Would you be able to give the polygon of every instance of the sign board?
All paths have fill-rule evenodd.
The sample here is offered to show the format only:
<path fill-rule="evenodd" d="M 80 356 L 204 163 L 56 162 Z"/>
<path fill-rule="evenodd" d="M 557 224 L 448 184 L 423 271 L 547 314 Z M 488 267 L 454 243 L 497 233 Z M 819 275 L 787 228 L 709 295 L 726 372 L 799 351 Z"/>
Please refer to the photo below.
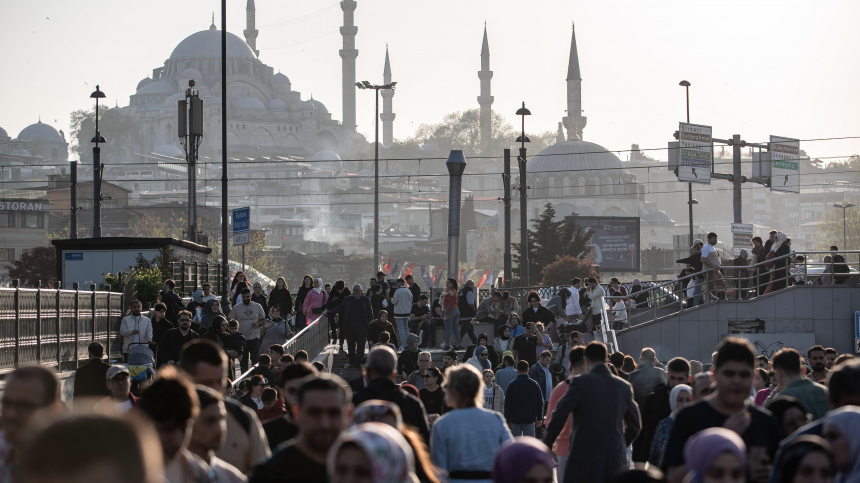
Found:
<path fill-rule="evenodd" d="M 815 337 L 814 333 L 753 333 L 751 334 L 732 334 L 735 336 L 747 339 L 754 345 L 757 355 L 765 355 L 771 359 L 775 353 L 785 347 L 795 348 L 801 354 L 806 354 L 809 348 L 815 345 Z"/>
<path fill-rule="evenodd" d="M 860 354 L 860 311 L 855 311 L 854 316 L 854 326 L 855 354 Z"/>
<path fill-rule="evenodd" d="M 68 253 L 64 253 L 64 260 L 83 260 L 84 258 L 83 253 L 81 252 L 70 253 L 66 252 Z"/>
<path fill-rule="evenodd" d="M 232 210 L 232 218 L 233 240 L 233 245 L 245 245 L 249 243 L 250 239 L 250 207 L 245 207 Z"/>
<path fill-rule="evenodd" d="M 601 272 L 640 272 L 640 217 L 590 217 L 578 216 L 577 221 L 583 228 L 592 232 L 591 244 L 593 248 L 586 256 L 591 259 L 592 263 L 599 265 Z"/>
<path fill-rule="evenodd" d="M 733 237 L 733 253 L 735 256 L 739 255 L 741 250 L 744 249 L 751 250 L 753 246 L 751 239 L 753 235 L 753 224 L 731 223 L 731 230 Z"/>
<path fill-rule="evenodd" d="M 800 193 L 799 165 L 799 140 L 770 135 L 771 182 L 771 190 Z"/>
<path fill-rule="evenodd" d="M 711 173 L 713 161 L 712 127 L 686 123 L 680 123 L 679 132 L 679 156 L 678 177 L 679 181 L 710 184 Z"/>

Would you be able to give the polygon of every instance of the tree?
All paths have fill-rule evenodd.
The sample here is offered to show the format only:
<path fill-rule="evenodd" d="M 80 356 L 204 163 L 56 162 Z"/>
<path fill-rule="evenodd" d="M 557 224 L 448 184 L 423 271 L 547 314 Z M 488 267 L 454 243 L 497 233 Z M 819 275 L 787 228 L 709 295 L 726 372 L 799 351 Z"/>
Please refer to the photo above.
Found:
<path fill-rule="evenodd" d="M 573 214 L 561 220 L 555 221 L 556 213 L 551 203 L 547 203 L 544 210 L 538 218 L 531 220 L 533 229 L 527 229 L 530 280 L 521 282 L 530 285 L 546 266 L 554 262 L 558 256 L 569 255 L 575 257 L 581 257 L 592 248 L 589 244 L 592 234 L 581 227 L 577 220 L 577 216 Z M 519 265 L 521 257 L 521 245 L 517 243 L 512 243 L 513 251 L 512 257 L 515 264 Z"/>
<path fill-rule="evenodd" d="M 476 248 L 476 260 L 475 267 L 495 270 L 504 268 L 504 237 L 500 230 L 484 226 L 480 228 L 480 242 Z"/>
<path fill-rule="evenodd" d="M 857 207 L 851 207 L 844 210 L 844 225 L 843 222 L 843 209 L 834 209 L 826 213 L 820 221 L 816 237 L 816 250 L 824 251 L 828 251 L 831 245 L 836 245 L 842 250 L 856 250 L 860 249 L 860 214 Z"/>
<path fill-rule="evenodd" d="M 554 284 L 567 285 L 573 278 L 577 277 L 584 280 L 588 278 L 593 277 L 600 281 L 601 277 L 597 271 L 589 258 L 581 259 L 567 255 L 562 256 L 557 256 L 554 262 L 544 267 L 541 272 L 544 285 Z"/>
<path fill-rule="evenodd" d="M 143 130 L 140 121 L 132 114 L 104 105 L 99 105 L 99 128 L 101 135 L 105 137 L 107 142 L 100 145 L 102 149 L 102 162 L 107 165 L 134 161 L 131 157 L 133 153 L 141 153 L 143 149 Z M 95 133 L 95 105 L 90 109 L 78 110 L 71 112 L 71 142 L 70 151 L 80 159 L 91 159 L 93 143 L 91 141 Z"/>
<path fill-rule="evenodd" d="M 18 279 L 23 286 L 31 286 L 40 281 L 47 283 L 57 280 L 56 267 L 56 250 L 52 247 L 36 247 L 23 254 L 19 260 L 14 261 L 10 264 L 8 272 L 11 279 Z"/>

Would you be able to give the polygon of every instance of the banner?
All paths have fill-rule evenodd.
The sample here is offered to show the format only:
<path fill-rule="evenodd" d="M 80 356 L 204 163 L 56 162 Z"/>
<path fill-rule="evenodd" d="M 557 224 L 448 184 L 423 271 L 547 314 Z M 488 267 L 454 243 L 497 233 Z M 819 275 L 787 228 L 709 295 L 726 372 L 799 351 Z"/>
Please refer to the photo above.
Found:
<path fill-rule="evenodd" d="M 421 265 L 421 276 L 428 288 L 428 289 L 433 287 L 433 282 L 428 272 L 429 268 L 427 265 Z"/>
<path fill-rule="evenodd" d="M 382 272 L 386 273 L 390 273 L 390 268 L 392 260 L 390 257 L 388 260 L 383 266 L 381 270 Z"/>
<path fill-rule="evenodd" d="M 398 271 L 400 264 L 400 260 L 398 259 L 399 260 L 395 260 L 391 268 L 391 277 L 396 279 L 401 277 L 397 276 L 399 272 Z"/>
<path fill-rule="evenodd" d="M 413 263 L 408 263 L 410 264 L 406 265 L 406 269 L 403 276 L 404 277 L 413 275 L 413 267 L 417 264 Z"/>
<path fill-rule="evenodd" d="M 492 271 L 486 270 L 483 274 L 477 283 L 477 287 L 479 288 L 484 285 L 483 284 L 489 280 L 492 280 Z"/>
<path fill-rule="evenodd" d="M 435 268 L 435 269 L 433 277 L 433 287 L 438 287 L 442 273 L 443 267 L 439 266 Z"/>

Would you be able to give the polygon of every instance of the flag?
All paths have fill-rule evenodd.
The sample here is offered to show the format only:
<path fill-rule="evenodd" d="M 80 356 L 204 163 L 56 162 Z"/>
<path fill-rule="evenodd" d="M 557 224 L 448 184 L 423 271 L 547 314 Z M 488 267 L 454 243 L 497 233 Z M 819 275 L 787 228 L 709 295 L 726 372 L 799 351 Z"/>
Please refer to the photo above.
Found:
<path fill-rule="evenodd" d="M 390 268 L 392 260 L 390 257 L 388 260 L 383 266 L 381 270 L 382 272 L 386 273 L 390 273 Z"/>
<path fill-rule="evenodd" d="M 488 280 L 492 280 L 492 272 L 488 270 L 486 271 L 484 271 L 484 272 L 476 286 L 479 288 Z"/>
<path fill-rule="evenodd" d="M 395 260 L 394 263 L 391 268 L 391 274 L 392 278 L 400 278 L 396 275 L 398 275 L 398 271 L 400 264 L 400 260 Z"/>
<path fill-rule="evenodd" d="M 468 270 L 464 276 L 464 283 L 470 279 L 474 281 L 482 271 L 476 269 L 474 270 Z M 480 285 L 475 286 L 480 288 Z"/>
<path fill-rule="evenodd" d="M 405 271 L 404 272 L 404 278 L 407 276 L 413 275 L 413 269 L 416 264 L 414 263 L 409 263 L 406 267 Z"/>
<path fill-rule="evenodd" d="M 285 241 L 285 235 L 282 236 L 282 241 Z"/>
<path fill-rule="evenodd" d="M 433 283 L 432 287 L 437 287 L 439 283 L 443 267 L 439 266 L 435 268 L 435 269 L 433 277 Z"/>
<path fill-rule="evenodd" d="M 461 285 L 464 281 L 463 277 L 466 271 L 466 269 L 460 269 L 458 276 L 458 281 Z"/>
<path fill-rule="evenodd" d="M 433 287 L 433 283 L 431 278 L 428 272 L 428 270 L 432 270 L 426 265 L 421 265 L 421 275 L 428 288 L 428 289 Z"/>

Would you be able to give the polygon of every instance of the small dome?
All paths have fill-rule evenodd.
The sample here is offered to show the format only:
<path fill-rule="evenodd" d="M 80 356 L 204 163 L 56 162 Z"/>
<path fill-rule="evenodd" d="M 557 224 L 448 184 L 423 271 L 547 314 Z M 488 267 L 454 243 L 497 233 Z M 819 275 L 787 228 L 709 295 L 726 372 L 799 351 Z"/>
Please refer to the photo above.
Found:
<path fill-rule="evenodd" d="M 665 223 L 674 224 L 675 222 L 671 219 L 667 213 L 661 210 L 655 210 L 645 214 L 643 220 L 648 222 L 655 223 Z"/>
<path fill-rule="evenodd" d="M 138 83 L 136 90 L 139 90 L 145 86 L 153 82 L 153 79 L 147 77 L 143 79 Z"/>
<path fill-rule="evenodd" d="M 228 101 L 228 105 L 230 109 L 245 109 L 266 110 L 266 108 L 262 101 L 254 97 L 247 96 L 245 97 L 233 98 Z"/>
<path fill-rule="evenodd" d="M 138 95 L 153 94 L 171 94 L 176 93 L 178 89 L 169 81 L 165 79 L 160 79 L 160 80 L 152 82 L 139 89 L 136 94 Z"/>
<path fill-rule="evenodd" d="M 35 124 L 30 125 L 20 132 L 17 139 L 21 141 L 32 141 L 55 142 L 65 143 L 65 141 L 56 129 L 49 125 L 40 121 Z"/>
<path fill-rule="evenodd" d="M 306 100 L 306 105 L 310 106 L 307 108 L 319 111 L 323 113 L 328 113 L 328 111 L 324 104 L 317 100 L 311 99 L 307 101 Z"/>
<path fill-rule="evenodd" d="M 177 147 L 172 145 L 162 145 L 155 148 L 152 152 L 154 154 L 171 157 L 185 159 L 185 153 Z"/>
<path fill-rule="evenodd" d="M 220 58 L 221 52 L 221 30 L 211 29 L 200 31 L 189 36 L 179 43 L 170 55 L 170 60 L 179 59 Z M 227 58 L 243 58 L 253 60 L 257 60 L 256 56 L 246 42 L 234 34 L 228 32 L 226 36 L 227 38 Z"/>
<path fill-rule="evenodd" d="M 203 75 L 197 70 L 193 68 L 188 68 L 182 72 L 179 76 L 180 79 L 202 79 Z"/>
<path fill-rule="evenodd" d="M 290 83 L 290 81 L 287 76 L 279 72 L 274 75 L 272 79 L 272 83 Z"/>
<path fill-rule="evenodd" d="M 330 161 L 341 162 L 341 159 L 339 155 L 331 151 L 327 150 L 322 150 L 313 155 L 310 161 L 320 161 L 318 162 Z"/>
<path fill-rule="evenodd" d="M 178 101 L 185 99 L 185 93 L 180 92 L 171 95 L 167 98 L 163 104 L 163 107 L 178 107 Z"/>
<path fill-rule="evenodd" d="M 619 158 L 613 153 L 599 145 L 577 139 L 573 139 L 550 146 L 543 150 L 528 162 L 527 174 L 574 172 L 579 172 L 593 170 L 604 175 L 629 175 Z"/>
<path fill-rule="evenodd" d="M 22 156 L 31 156 L 31 154 L 20 145 L 16 145 L 15 149 L 13 149 L 10 153 L 10 154 Z"/>
<path fill-rule="evenodd" d="M 9 137 L 7 131 L 1 127 L 0 128 L 0 138 L 4 138 Z"/>
<path fill-rule="evenodd" d="M 489 227 L 497 227 L 498 225 L 499 219 L 498 214 L 496 214 L 491 216 L 485 220 L 484 225 L 484 226 Z"/>
<path fill-rule="evenodd" d="M 267 104 L 267 109 L 271 111 L 287 111 L 287 106 L 286 102 L 280 99 L 276 98 L 272 100 Z"/>

